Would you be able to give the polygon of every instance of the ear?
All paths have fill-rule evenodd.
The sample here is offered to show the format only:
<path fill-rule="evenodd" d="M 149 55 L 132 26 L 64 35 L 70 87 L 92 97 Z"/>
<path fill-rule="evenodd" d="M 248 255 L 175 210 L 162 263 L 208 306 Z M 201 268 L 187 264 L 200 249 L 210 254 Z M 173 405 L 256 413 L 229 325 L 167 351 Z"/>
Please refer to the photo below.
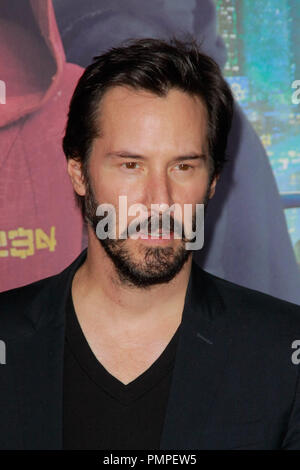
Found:
<path fill-rule="evenodd" d="M 210 188 L 209 199 L 210 199 L 214 196 L 215 192 L 216 185 L 217 183 L 218 178 L 219 180 L 220 174 L 217 174 L 214 178 L 211 184 Z"/>
<path fill-rule="evenodd" d="M 82 166 L 80 161 L 76 159 L 71 158 L 68 160 L 67 167 L 68 173 L 70 177 L 74 190 L 78 195 L 83 196 L 84 196 L 86 192 L 83 175 L 82 170 Z"/>

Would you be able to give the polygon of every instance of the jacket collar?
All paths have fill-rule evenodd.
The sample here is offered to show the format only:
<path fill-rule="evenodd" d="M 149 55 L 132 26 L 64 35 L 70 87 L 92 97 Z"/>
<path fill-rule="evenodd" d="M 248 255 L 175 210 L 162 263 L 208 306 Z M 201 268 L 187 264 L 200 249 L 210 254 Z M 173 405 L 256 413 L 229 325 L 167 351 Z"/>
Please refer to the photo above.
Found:
<path fill-rule="evenodd" d="M 187 289 L 178 344 L 161 440 L 160 449 L 195 449 L 199 447 L 213 401 L 214 394 L 219 383 L 222 371 L 227 361 L 231 336 L 228 330 L 226 308 L 210 274 L 204 271 L 193 261 Z M 42 313 L 30 334 L 14 339 L 11 346 L 11 355 L 15 368 L 15 380 L 19 403 L 19 415 L 22 426 L 22 449 L 62 449 L 63 393 L 63 364 L 65 321 L 65 304 L 74 274 L 85 259 L 86 249 L 62 273 L 51 278 L 50 289 L 44 289 L 33 303 Z"/>
<path fill-rule="evenodd" d="M 182 318 L 182 328 L 178 343 L 174 368 L 161 441 L 159 449 L 170 450 L 201 449 L 201 438 L 206 428 L 208 419 L 213 405 L 215 393 L 220 382 L 224 369 L 229 357 L 229 348 L 232 338 L 229 327 L 228 317 L 225 305 L 211 275 L 203 270 L 193 261 L 192 268 L 187 290 Z"/>

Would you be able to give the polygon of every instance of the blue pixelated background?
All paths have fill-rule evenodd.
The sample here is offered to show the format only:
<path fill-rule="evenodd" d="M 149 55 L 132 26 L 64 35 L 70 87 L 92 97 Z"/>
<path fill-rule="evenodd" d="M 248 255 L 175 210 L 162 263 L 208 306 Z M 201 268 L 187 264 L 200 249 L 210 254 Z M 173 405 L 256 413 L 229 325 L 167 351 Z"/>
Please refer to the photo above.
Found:
<path fill-rule="evenodd" d="M 298 264 L 300 265 L 300 104 L 292 104 L 292 94 L 296 91 L 292 87 L 293 82 L 300 79 L 300 0 L 215 0 L 218 20 L 218 31 L 226 45 L 228 57 L 224 73 L 231 86 L 236 98 L 254 127 L 262 142 L 269 157 L 281 197 L 289 232 Z"/>

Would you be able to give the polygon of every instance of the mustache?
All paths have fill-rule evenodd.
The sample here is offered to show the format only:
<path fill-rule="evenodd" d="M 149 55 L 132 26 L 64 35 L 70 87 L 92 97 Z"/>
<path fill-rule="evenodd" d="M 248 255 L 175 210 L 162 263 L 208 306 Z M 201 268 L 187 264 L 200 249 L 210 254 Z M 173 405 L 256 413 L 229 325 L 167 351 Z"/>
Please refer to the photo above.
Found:
<path fill-rule="evenodd" d="M 177 234 L 181 234 L 182 230 L 182 228 L 181 224 L 172 217 L 170 217 L 169 223 L 167 227 L 163 227 L 163 220 L 161 217 L 158 221 L 157 218 L 153 220 L 154 229 L 160 231 L 164 232 L 169 231 Z M 138 224 L 137 225 L 137 229 L 142 232 L 145 233 L 150 233 L 152 228 L 152 217 L 149 217 L 149 218 L 145 220 Z"/>
<path fill-rule="evenodd" d="M 158 231 L 164 233 L 172 233 L 179 236 L 183 241 L 190 241 L 190 239 L 186 238 L 184 234 L 184 224 L 178 221 L 171 216 L 170 217 L 169 224 L 166 226 L 164 226 L 164 220 L 160 217 L 158 221 L 154 216 L 154 224 L 156 224 L 154 227 L 153 232 Z M 152 224 L 153 216 L 148 217 L 150 218 L 144 220 L 136 225 L 136 231 L 141 233 L 148 234 L 152 233 Z M 192 221 L 192 225 L 194 232 L 196 229 L 196 218 L 194 215 Z M 128 226 L 123 234 L 128 236 Z"/>
<path fill-rule="evenodd" d="M 140 222 L 136 226 L 136 232 L 147 234 L 152 234 L 152 224 L 154 225 L 153 229 L 153 233 L 157 232 L 157 231 L 168 234 L 172 233 L 184 242 L 190 242 L 195 240 L 196 236 L 192 239 L 185 237 L 184 223 L 177 221 L 170 213 L 167 218 L 167 223 L 165 227 L 162 225 L 166 223 L 162 216 L 152 215 Z M 102 220 L 110 214 L 106 211 L 103 215 L 99 216 L 94 215 L 90 220 L 95 231 L 99 221 Z M 119 238 L 119 242 L 124 242 L 129 236 L 129 230 L 130 222 Z M 195 233 L 196 229 L 196 217 L 195 213 L 192 217 L 192 229 Z"/>

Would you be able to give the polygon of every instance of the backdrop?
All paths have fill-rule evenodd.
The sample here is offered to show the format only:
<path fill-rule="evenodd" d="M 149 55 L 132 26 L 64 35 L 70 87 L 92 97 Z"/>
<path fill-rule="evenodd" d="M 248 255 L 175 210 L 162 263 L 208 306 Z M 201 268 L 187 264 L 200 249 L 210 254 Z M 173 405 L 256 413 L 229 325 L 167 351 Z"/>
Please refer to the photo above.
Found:
<path fill-rule="evenodd" d="M 202 44 L 203 50 L 218 62 L 235 95 L 234 119 L 227 150 L 230 158 L 218 183 L 215 196 L 210 202 L 206 219 L 204 248 L 194 254 L 197 263 L 207 271 L 236 283 L 300 304 L 300 225 L 299 218 L 300 162 L 299 137 L 300 117 L 299 104 L 293 102 L 293 83 L 300 78 L 299 57 L 299 0 L 151 0 L 53 0 L 24 0 L 20 11 L 20 1 L 11 0 L 0 5 L 0 232 L 0 290 L 10 289 L 59 272 L 72 261 L 86 244 L 85 228 L 75 205 L 71 186 L 66 173 L 66 164 L 61 145 L 69 100 L 82 70 L 96 55 L 128 38 L 181 36 L 186 33 L 193 34 Z"/>

